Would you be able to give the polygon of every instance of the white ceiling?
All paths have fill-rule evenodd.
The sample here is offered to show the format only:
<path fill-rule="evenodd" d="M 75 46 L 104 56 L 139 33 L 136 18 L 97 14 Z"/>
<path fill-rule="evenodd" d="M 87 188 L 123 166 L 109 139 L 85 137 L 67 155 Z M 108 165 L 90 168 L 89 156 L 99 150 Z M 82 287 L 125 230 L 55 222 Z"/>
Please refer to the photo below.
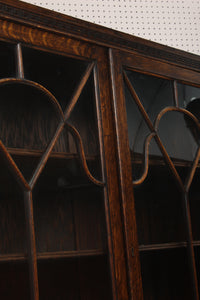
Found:
<path fill-rule="evenodd" d="M 28 0 L 22 1 L 30 3 L 81 19 L 95 23 L 120 31 L 135 35 L 141 37 L 166 45 L 170 46 L 200 55 L 200 1 L 194 0 L 86 0 Z"/>

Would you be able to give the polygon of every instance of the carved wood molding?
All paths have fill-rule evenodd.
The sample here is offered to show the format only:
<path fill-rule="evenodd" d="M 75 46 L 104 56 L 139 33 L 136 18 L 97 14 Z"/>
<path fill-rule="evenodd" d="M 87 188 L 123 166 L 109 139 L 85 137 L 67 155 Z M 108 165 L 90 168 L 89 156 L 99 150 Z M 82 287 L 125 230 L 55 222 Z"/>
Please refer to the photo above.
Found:
<path fill-rule="evenodd" d="M 130 51 L 134 51 L 146 56 L 180 65 L 192 69 L 200 70 L 200 60 L 199 56 L 165 46 L 123 33 L 119 32 L 80 20 L 51 11 L 18 1 L 10 0 L 6 1 L 8 5 L 5 0 L 0 2 L 0 17 L 4 19 L 9 19 L 35 27 L 43 28 L 50 31 L 55 31 L 68 36 L 78 37 L 80 39 L 100 45 Z"/>

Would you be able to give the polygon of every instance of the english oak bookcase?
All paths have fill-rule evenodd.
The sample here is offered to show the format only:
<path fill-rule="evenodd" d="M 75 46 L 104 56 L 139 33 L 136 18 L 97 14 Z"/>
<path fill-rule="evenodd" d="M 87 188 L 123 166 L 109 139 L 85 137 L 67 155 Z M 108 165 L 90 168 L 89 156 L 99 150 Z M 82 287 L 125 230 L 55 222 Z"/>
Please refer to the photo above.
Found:
<path fill-rule="evenodd" d="M 184 299 L 199 299 L 199 284 L 200 232 L 199 227 L 200 195 L 199 191 L 200 81 L 200 60 L 197 56 L 98 26 L 18 1 L 0 1 L 0 295 L 3 300 L 18 299 L 47 300 L 78 299 L 96 300 L 101 299 L 129 300 Z"/>

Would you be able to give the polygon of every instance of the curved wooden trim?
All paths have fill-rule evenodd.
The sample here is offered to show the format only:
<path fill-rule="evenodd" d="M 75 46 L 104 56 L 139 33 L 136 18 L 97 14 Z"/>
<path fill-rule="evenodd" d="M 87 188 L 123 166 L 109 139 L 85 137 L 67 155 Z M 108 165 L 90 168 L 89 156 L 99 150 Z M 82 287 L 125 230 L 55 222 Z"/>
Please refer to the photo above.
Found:
<path fill-rule="evenodd" d="M 45 94 L 50 101 L 53 105 L 58 113 L 62 120 L 64 120 L 64 115 L 61 107 L 54 95 L 47 89 L 43 86 L 36 82 L 21 78 L 2 78 L 4 79 L 0 79 L 0 86 L 14 83 L 15 84 L 22 84 L 33 87 Z"/>
<path fill-rule="evenodd" d="M 124 33 L 85 21 L 68 16 L 40 7 L 14 0 L 2 0 L 0 4 L 0 17 L 4 19 L 9 19 L 18 22 L 28 24 L 32 26 L 59 33 L 69 36 L 77 37 L 81 40 L 91 42 L 97 44 L 122 50 L 134 51 L 149 57 L 153 57 L 160 60 L 170 62 L 181 65 L 190 69 L 194 69 L 199 70 L 200 66 L 200 60 L 198 56 L 187 52 L 169 47 L 150 41 Z"/>
<path fill-rule="evenodd" d="M 76 128 L 68 123 L 65 124 L 65 125 L 72 135 L 75 141 L 75 142 L 79 156 L 81 164 L 85 173 L 89 180 L 95 184 L 95 185 L 102 186 L 102 187 L 105 186 L 105 183 L 101 181 L 100 181 L 93 177 L 93 176 L 90 172 L 88 168 L 83 145 L 79 132 L 75 129 Z"/>

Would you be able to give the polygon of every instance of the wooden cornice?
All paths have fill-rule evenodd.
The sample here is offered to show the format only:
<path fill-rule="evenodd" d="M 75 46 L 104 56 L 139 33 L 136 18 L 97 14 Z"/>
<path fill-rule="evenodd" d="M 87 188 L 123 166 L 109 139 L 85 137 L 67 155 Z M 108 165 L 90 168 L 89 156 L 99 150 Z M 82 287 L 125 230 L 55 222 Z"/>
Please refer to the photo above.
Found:
<path fill-rule="evenodd" d="M 134 52 L 153 58 L 195 70 L 200 70 L 200 56 L 183 51 L 182 51 L 137 37 L 98 25 L 71 17 L 46 9 L 16 0 L 0 0 L 0 18 L 14 21 L 50 31 L 77 38 L 91 43 L 122 50 Z"/>

